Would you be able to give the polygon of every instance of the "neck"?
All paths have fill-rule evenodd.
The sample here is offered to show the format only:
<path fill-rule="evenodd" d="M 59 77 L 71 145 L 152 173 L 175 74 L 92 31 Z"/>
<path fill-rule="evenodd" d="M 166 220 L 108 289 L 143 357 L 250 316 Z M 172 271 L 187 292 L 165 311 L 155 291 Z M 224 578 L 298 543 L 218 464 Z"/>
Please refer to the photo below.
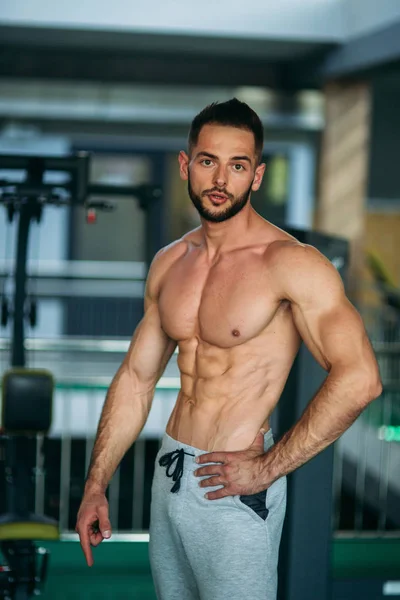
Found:
<path fill-rule="evenodd" d="M 202 231 L 207 252 L 210 259 L 214 258 L 221 253 L 242 245 L 244 240 L 247 239 L 256 219 L 256 214 L 249 201 L 244 208 L 236 215 L 228 220 L 218 223 L 208 221 L 202 218 Z"/>

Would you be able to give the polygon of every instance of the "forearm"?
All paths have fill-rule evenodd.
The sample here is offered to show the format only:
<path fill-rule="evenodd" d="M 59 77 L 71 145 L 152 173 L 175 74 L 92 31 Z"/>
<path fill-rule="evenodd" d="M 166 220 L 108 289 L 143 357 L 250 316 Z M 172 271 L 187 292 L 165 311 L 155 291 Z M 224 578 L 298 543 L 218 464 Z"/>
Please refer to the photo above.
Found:
<path fill-rule="evenodd" d="M 331 371 L 323 385 L 309 404 L 299 420 L 263 457 L 263 478 L 267 487 L 282 476 L 288 474 L 307 462 L 336 440 L 348 429 L 372 399 L 376 398 L 378 394 L 371 394 L 371 390 L 356 377 L 350 375 L 346 376 L 336 374 Z"/>
<path fill-rule="evenodd" d="M 86 481 L 85 490 L 104 492 L 120 462 L 126 452 L 138 437 L 146 422 L 151 406 L 154 393 L 154 386 L 143 386 L 127 368 L 121 367 L 115 376 L 110 386 L 100 419 L 90 465 Z"/>

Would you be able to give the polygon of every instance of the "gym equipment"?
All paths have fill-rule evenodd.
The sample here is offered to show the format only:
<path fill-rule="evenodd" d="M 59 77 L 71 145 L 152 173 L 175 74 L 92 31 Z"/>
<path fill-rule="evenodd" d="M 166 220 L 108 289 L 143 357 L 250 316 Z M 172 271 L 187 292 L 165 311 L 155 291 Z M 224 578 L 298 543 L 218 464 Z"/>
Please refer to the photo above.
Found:
<path fill-rule="evenodd" d="M 33 544 L 33 540 L 57 540 L 59 535 L 57 522 L 44 516 L 33 514 L 29 511 L 29 499 L 33 497 L 34 479 L 26 460 L 24 442 L 27 436 L 34 436 L 47 434 L 51 424 L 51 412 L 54 383 L 51 373 L 45 371 L 16 368 L 7 371 L 3 378 L 2 389 L 2 423 L 5 434 L 0 439 L 5 450 L 6 464 L 6 514 L 0 516 L 0 543 L 2 552 L 7 562 L 7 578 L 3 577 L 3 598 L 28 598 L 39 593 L 41 584 L 45 579 L 48 561 L 48 552 L 43 548 L 36 548 Z"/>
<path fill-rule="evenodd" d="M 13 303 L 4 294 L 1 299 L 1 326 L 5 327 L 12 318 L 11 368 L 4 375 L 2 381 L 2 428 L 0 432 L 0 443 L 6 451 L 6 515 L 0 515 L 0 547 L 6 561 L 5 565 L 0 565 L 0 597 L 9 600 L 23 600 L 39 594 L 46 577 L 49 556 L 46 550 L 35 546 L 34 540 L 59 539 L 58 523 L 47 517 L 29 512 L 29 493 L 34 483 L 33 473 L 26 465 L 26 453 L 24 441 L 30 436 L 46 435 L 50 430 L 54 381 L 50 371 L 25 368 L 24 324 L 27 317 L 31 326 L 35 326 L 37 319 L 36 300 L 30 296 L 27 302 L 26 284 L 27 280 L 27 251 L 30 225 L 34 219 L 39 223 L 45 206 L 81 205 L 85 208 L 88 222 L 95 223 L 97 210 L 114 210 L 114 203 L 97 200 L 88 200 L 89 196 L 126 196 L 138 199 L 141 208 L 146 210 L 146 233 L 151 234 L 152 222 L 161 197 L 160 186 L 145 185 L 130 187 L 121 187 L 105 185 L 89 185 L 88 180 L 90 157 L 85 151 L 66 157 L 42 157 L 10 155 L 0 155 L 0 171 L 25 171 L 25 179 L 21 182 L 19 178 L 0 179 L 0 204 L 4 205 L 10 222 L 18 215 L 17 251 L 15 275 L 15 287 Z M 66 179 L 62 185 L 46 183 L 46 173 L 53 172 L 64 173 Z M 146 258 L 148 265 L 156 248 L 148 242 Z M 148 234 L 147 239 L 153 240 L 153 236 Z"/>

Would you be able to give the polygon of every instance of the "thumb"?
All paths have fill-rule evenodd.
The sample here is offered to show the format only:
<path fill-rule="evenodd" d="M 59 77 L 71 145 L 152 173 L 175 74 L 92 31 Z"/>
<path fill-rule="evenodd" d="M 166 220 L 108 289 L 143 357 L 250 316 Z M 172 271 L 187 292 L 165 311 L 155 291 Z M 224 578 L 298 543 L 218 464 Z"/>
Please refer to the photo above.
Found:
<path fill-rule="evenodd" d="M 100 531 L 103 537 L 103 538 L 107 539 L 110 538 L 112 533 L 111 526 L 110 522 L 107 520 L 101 525 L 100 526 Z"/>
<path fill-rule="evenodd" d="M 107 515 L 103 514 L 99 514 L 99 528 L 103 538 L 107 539 L 111 537 L 112 531 L 111 524 L 108 518 L 108 513 Z"/>
<path fill-rule="evenodd" d="M 253 446 L 262 446 L 263 448 L 264 442 L 264 437 L 265 431 L 264 429 L 260 429 L 258 432 L 256 437 L 253 443 Z"/>

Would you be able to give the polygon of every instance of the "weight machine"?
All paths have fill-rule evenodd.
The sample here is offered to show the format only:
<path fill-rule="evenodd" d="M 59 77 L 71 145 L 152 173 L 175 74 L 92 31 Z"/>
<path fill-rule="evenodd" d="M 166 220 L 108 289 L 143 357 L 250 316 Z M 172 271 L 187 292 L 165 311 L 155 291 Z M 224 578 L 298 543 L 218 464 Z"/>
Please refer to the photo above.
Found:
<path fill-rule="evenodd" d="M 47 574 L 49 555 L 46 549 L 35 545 L 36 540 L 59 540 L 59 528 L 57 522 L 45 516 L 30 513 L 28 503 L 29 494 L 34 484 L 34 475 L 26 464 L 26 452 L 23 443 L 27 436 L 46 436 L 51 426 L 54 380 L 51 372 L 41 369 L 29 369 L 26 365 L 24 339 L 25 320 L 29 319 L 32 328 L 36 323 L 36 300 L 31 297 L 27 303 L 27 255 L 30 225 L 35 220 L 40 223 L 43 211 L 47 205 L 62 206 L 83 206 L 86 210 L 86 218 L 89 223 L 95 222 L 97 211 L 112 211 L 115 207 L 114 203 L 102 201 L 101 196 L 128 196 L 137 199 L 140 207 L 146 213 L 146 261 L 148 265 L 156 251 L 159 240 L 155 240 L 153 224 L 159 213 L 161 200 L 161 187 L 152 185 L 128 186 L 93 185 L 89 183 L 90 155 L 84 151 L 74 155 L 63 157 L 0 155 L 0 204 L 5 207 L 9 224 L 18 216 L 17 245 L 14 279 L 13 302 L 2 293 L 1 300 L 1 327 L 7 326 L 8 322 L 12 322 L 11 367 L 2 377 L 2 416 L 0 434 L 0 445 L 4 448 L 6 476 L 6 513 L 0 516 L 0 548 L 6 564 L 0 565 L 0 598 L 7 600 L 24 600 L 40 593 Z M 62 184 L 46 184 L 46 174 L 50 172 L 64 173 L 66 182 Z M 15 174 L 1 179 L 2 170 L 13 173 L 23 171 L 25 175 L 23 181 L 16 181 Z"/>

